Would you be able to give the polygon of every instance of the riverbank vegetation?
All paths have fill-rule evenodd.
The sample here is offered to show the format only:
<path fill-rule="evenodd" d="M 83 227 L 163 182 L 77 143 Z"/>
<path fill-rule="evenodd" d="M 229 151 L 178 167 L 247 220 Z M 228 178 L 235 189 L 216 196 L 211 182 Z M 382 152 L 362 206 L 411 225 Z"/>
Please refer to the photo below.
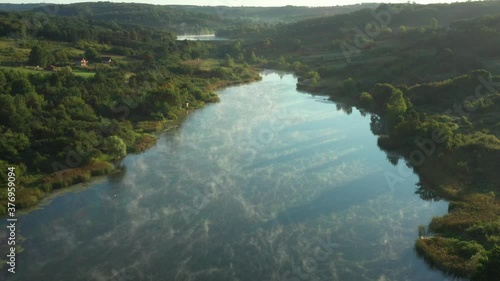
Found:
<path fill-rule="evenodd" d="M 240 43 L 241 52 L 250 62 L 270 67 L 293 71 L 300 76 L 297 87 L 302 90 L 329 95 L 332 100 L 342 101 L 344 110 L 349 111 L 349 107 L 355 106 L 364 111 L 376 114 L 372 116 L 372 131 L 379 136 L 378 145 L 392 154 L 396 153 L 421 176 L 415 192 L 424 200 L 448 200 L 450 204 L 448 215 L 434 218 L 416 242 L 416 251 L 432 265 L 451 274 L 476 280 L 500 280 L 498 274 L 500 235 L 499 221 L 500 215 L 500 176 L 497 171 L 500 158 L 500 55 L 497 50 L 500 45 L 500 2 L 480 2 L 427 5 L 409 4 L 381 5 L 374 10 L 365 9 L 348 14 L 312 19 L 286 25 L 265 26 L 257 24 L 240 28 L 229 27 L 219 33 L 231 38 L 247 38 Z M 399 175 L 395 175 L 389 180 L 397 184 Z M 401 159 L 390 157 L 390 161 L 395 164 Z"/>
<path fill-rule="evenodd" d="M 52 190 L 87 181 L 92 177 L 112 172 L 115 168 L 111 163 L 131 152 L 140 152 L 155 144 L 157 131 L 174 126 L 190 111 L 219 100 L 214 90 L 227 85 L 250 82 L 260 79 L 258 72 L 251 67 L 238 62 L 228 63 L 224 55 L 219 56 L 219 45 L 192 41 L 175 41 L 175 34 L 155 29 L 146 29 L 136 25 L 91 21 L 83 17 L 49 17 L 45 14 L 27 12 L 21 13 L 1 13 L 0 14 L 0 45 L 5 46 L 0 53 L 0 156 L 0 169 L 6 171 L 8 167 L 16 167 L 16 207 L 21 208 L 32 206 Z M 6 214 L 7 198 L 7 172 L 0 175 L 0 214 Z"/>
<path fill-rule="evenodd" d="M 483 1 L 462 3 L 422 5 L 413 3 L 389 5 L 384 4 L 339 15 L 313 18 L 286 24 L 269 11 L 270 20 L 258 21 L 252 13 L 245 19 L 236 19 L 237 10 L 228 10 L 226 18 L 215 10 L 197 18 L 189 28 L 204 33 L 213 31 L 232 40 L 209 43 L 184 41 L 177 42 L 170 28 L 182 31 L 172 7 L 156 9 L 149 5 L 129 6 L 125 4 L 77 4 L 49 9 L 61 11 L 60 16 L 32 12 L 0 13 L 0 50 L 1 138 L 2 169 L 13 164 L 21 174 L 20 193 L 26 206 L 33 204 L 49 190 L 85 180 L 95 174 L 108 172 L 110 162 L 128 152 L 141 151 L 155 142 L 153 132 L 178 119 L 189 110 L 218 100 L 213 91 L 218 87 L 259 79 L 252 67 L 266 67 L 292 71 L 299 76 L 298 89 L 329 95 L 332 100 L 341 100 L 346 111 L 353 106 L 373 114 L 371 128 L 379 137 L 378 143 L 381 148 L 401 157 L 388 157 L 393 164 L 403 160 L 419 174 L 420 180 L 415 192 L 424 200 L 446 200 L 450 202 L 448 215 L 433 219 L 416 242 L 416 251 L 432 265 L 451 274 L 480 281 L 499 280 L 500 246 L 500 176 L 497 171 L 500 157 L 500 53 L 500 1 Z M 74 65 L 75 56 L 93 57 L 85 68 Z M 193 18 L 204 9 L 184 7 L 184 18 Z M 36 61 L 59 67 L 57 71 L 45 71 L 32 64 Z M 109 14 L 116 5 L 122 5 L 120 13 Z M 112 64 L 100 62 L 101 57 L 111 58 Z M 152 17 L 137 17 L 143 11 Z M 98 9 L 96 5 L 106 5 L 107 9 Z M 306 14 L 296 11 L 297 18 Z M 396 174 L 391 182 L 399 182 Z M 68 172 L 52 173 L 70 168 Z M 139 18 L 142 22 L 130 21 Z"/>

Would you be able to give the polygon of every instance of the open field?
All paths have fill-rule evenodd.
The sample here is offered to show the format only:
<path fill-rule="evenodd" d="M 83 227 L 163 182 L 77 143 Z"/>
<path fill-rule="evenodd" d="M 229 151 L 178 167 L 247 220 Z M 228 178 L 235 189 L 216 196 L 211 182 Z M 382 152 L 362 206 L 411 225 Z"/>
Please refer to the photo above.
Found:
<path fill-rule="evenodd" d="M 220 65 L 218 61 L 214 59 L 195 59 L 191 60 L 188 60 L 183 63 L 186 65 L 199 68 L 197 69 L 203 71 L 208 71 L 214 68 L 215 67 Z"/>
<path fill-rule="evenodd" d="M 10 70 L 17 71 L 25 73 L 40 74 L 48 74 L 52 73 L 51 71 L 47 71 L 42 69 L 41 68 L 37 70 L 35 67 L 27 67 L 29 66 L 23 67 L 16 67 L 4 66 L 0 66 L 0 69 Z M 77 76 L 80 76 L 85 78 L 89 78 L 94 76 L 96 72 L 90 72 L 79 70 L 73 70 L 72 73 Z"/>

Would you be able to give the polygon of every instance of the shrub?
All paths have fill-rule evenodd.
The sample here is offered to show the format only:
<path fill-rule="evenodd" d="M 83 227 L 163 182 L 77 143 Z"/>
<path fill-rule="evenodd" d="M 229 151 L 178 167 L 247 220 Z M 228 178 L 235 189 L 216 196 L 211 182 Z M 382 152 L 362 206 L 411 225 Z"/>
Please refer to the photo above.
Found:
<path fill-rule="evenodd" d="M 445 270 L 458 276 L 465 277 L 469 276 L 480 266 L 482 261 L 486 258 L 486 252 L 483 247 L 474 241 L 461 241 L 457 239 L 438 237 L 431 238 L 417 239 L 416 246 L 417 253 L 422 256 L 432 265 L 440 269 Z"/>
<path fill-rule="evenodd" d="M 373 104 L 373 97 L 367 92 L 363 92 L 362 94 L 361 92 L 359 99 L 362 106 L 366 108 L 371 108 Z"/>

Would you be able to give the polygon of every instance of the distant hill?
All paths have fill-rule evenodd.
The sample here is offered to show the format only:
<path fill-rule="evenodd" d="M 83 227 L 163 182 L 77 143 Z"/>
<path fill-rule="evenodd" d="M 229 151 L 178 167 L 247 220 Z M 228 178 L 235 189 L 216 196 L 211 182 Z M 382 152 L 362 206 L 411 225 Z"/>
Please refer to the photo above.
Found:
<path fill-rule="evenodd" d="M 431 4 L 427 5 L 413 4 L 390 4 L 392 5 L 383 4 L 376 8 L 379 15 L 387 11 L 398 11 L 391 13 L 390 20 L 386 23 L 390 27 L 400 27 L 401 25 L 412 26 L 423 26 L 428 25 L 431 19 L 435 18 L 438 22 L 440 26 L 447 26 L 456 21 L 488 15 L 500 14 L 500 1 L 483 1 L 481 2 L 466 2 L 447 4 Z M 339 16 L 327 17 L 306 20 L 290 26 L 292 31 L 295 27 L 303 26 L 326 27 L 339 26 L 343 25 L 348 27 L 349 23 L 364 29 L 364 25 L 371 21 L 377 21 L 376 17 L 370 12 L 364 11 Z"/>
<path fill-rule="evenodd" d="M 208 34 L 229 26 L 246 26 L 249 22 L 282 23 L 289 23 L 307 19 L 349 13 L 363 9 L 375 9 L 379 4 L 374 3 L 327 7 L 299 7 L 295 6 L 275 7 L 241 7 L 207 6 L 171 5 L 158 5 L 130 3 L 93 2 L 69 4 L 0 4 L 0 10 L 11 11 L 32 11 L 44 13 L 49 10 L 51 15 L 64 16 L 77 16 L 93 20 L 114 21 L 118 23 L 135 24 L 148 27 L 152 27 L 175 32 L 179 34 Z"/>
<path fill-rule="evenodd" d="M 28 11 L 44 6 L 51 5 L 53 4 L 47 3 L 25 4 L 16 4 L 4 3 L 0 3 L 0 10 L 7 11 Z"/>
<path fill-rule="evenodd" d="M 58 16 L 77 16 L 89 19 L 131 24 L 135 24 L 147 27 L 157 28 L 169 31 L 174 31 L 180 34 L 204 34 L 213 33 L 215 29 L 228 24 L 232 24 L 232 21 L 219 17 L 215 15 L 179 10 L 170 7 L 159 5 L 142 4 L 132 3 L 89 2 L 87 3 L 78 3 L 66 5 L 49 5 L 48 9 L 56 12 Z M 36 12 L 44 12 L 44 8 L 38 7 L 32 10 Z"/>
<path fill-rule="evenodd" d="M 500 14 L 500 1 L 484 1 L 480 2 L 464 2 L 448 4 L 432 4 L 428 5 L 412 4 L 381 4 L 374 10 L 364 9 L 350 13 L 324 17 L 312 18 L 288 24 L 266 28 L 259 26 L 258 27 L 246 26 L 239 28 L 228 28 L 219 32 L 218 35 L 226 37 L 237 38 L 263 37 L 282 38 L 293 38 L 300 39 L 304 45 L 330 44 L 331 40 L 354 36 L 361 32 L 365 32 L 368 24 L 378 24 L 376 14 L 380 15 L 386 13 L 391 9 L 398 12 L 391 13 L 390 19 L 386 20 L 385 16 L 382 17 L 387 27 L 395 31 L 399 30 L 402 27 L 420 27 L 429 26 L 432 20 L 435 19 L 438 26 L 443 27 L 447 27 L 457 21 L 483 16 Z"/>
<path fill-rule="evenodd" d="M 360 4 L 342 6 L 322 7 L 287 6 L 283 7 L 238 7 L 216 6 L 204 6 L 182 5 L 170 5 L 168 6 L 179 10 L 216 15 L 222 18 L 231 19 L 237 19 L 273 22 L 282 22 L 287 23 L 311 18 L 335 15 L 349 13 L 363 9 L 374 9 L 381 4 L 379 3 L 364 3 Z"/>

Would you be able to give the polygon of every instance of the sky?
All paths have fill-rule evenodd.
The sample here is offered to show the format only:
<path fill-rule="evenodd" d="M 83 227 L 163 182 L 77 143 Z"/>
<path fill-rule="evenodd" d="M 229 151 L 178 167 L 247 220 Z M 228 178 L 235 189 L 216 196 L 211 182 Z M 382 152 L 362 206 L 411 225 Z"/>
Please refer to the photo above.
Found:
<path fill-rule="evenodd" d="M 325 6 L 348 5 L 363 2 L 365 3 L 372 2 L 397 3 L 408 2 L 404 0 L 381 0 L 377 1 L 363 0 L 124 0 L 112 1 L 113 2 L 124 2 L 147 3 L 165 5 L 173 5 L 177 4 L 181 5 L 205 5 L 216 6 L 220 5 L 227 6 L 283 6 L 287 5 L 302 6 Z M 86 0 L 46 0 L 42 1 L 38 0 L 0 0 L 0 3 L 38 3 L 43 2 L 61 4 L 84 2 L 96 2 L 98 1 Z M 424 0 L 421 0 L 419 1 L 410 1 L 415 2 L 422 4 L 437 3 L 462 2 L 463 1 Z"/>

